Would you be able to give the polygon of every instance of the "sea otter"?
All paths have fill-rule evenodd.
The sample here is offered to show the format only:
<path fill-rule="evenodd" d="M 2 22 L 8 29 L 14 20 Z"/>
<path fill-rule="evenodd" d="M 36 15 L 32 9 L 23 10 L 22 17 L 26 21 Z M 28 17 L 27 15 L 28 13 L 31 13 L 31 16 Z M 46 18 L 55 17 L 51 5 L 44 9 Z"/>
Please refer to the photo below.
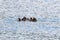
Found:
<path fill-rule="evenodd" d="M 26 21 L 27 19 L 28 18 L 24 17 L 23 16 L 22 21 Z"/>
<path fill-rule="evenodd" d="M 21 21 L 20 17 L 19 19 L 18 17 L 18 21 Z"/>
<path fill-rule="evenodd" d="M 38 20 L 34 17 L 30 17 L 30 21 L 36 22 Z"/>

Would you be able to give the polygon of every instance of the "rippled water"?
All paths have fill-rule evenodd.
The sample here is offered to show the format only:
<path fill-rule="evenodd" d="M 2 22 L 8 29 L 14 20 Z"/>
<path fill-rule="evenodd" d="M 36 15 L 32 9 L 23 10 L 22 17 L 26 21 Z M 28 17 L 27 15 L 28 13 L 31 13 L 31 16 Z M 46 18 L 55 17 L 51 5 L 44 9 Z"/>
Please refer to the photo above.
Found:
<path fill-rule="evenodd" d="M 60 40 L 60 0 L 0 0 L 0 40 Z M 19 23 L 18 18 L 21 18 L 21 20 L 24 16 L 28 18 L 33 17 L 35 17 L 37 20 L 37 22 L 24 21 L 20 21 Z"/>

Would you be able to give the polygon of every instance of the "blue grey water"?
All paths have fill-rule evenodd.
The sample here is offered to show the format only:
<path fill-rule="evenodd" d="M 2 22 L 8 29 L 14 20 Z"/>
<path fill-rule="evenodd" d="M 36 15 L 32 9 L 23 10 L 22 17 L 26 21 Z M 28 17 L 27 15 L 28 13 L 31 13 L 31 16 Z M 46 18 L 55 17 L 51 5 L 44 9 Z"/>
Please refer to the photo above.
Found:
<path fill-rule="evenodd" d="M 60 0 L 0 0 L 0 40 L 60 40 Z M 18 18 L 21 18 L 21 20 L 24 16 L 28 18 L 33 17 L 35 17 L 37 20 L 37 22 L 24 21 L 20 21 L 19 23 Z"/>

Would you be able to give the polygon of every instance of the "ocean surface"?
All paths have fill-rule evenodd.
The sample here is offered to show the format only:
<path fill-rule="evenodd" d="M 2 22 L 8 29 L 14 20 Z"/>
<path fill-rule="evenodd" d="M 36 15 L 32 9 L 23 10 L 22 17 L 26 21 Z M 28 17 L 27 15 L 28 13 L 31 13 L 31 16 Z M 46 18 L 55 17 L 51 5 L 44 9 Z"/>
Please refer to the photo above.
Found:
<path fill-rule="evenodd" d="M 0 40 L 60 40 L 60 0 L 0 0 Z M 18 18 L 22 18 L 21 19 L 24 17 L 28 17 L 26 18 L 34 17 L 38 20 L 36 22 L 26 21 L 20 21 L 19 23 Z"/>

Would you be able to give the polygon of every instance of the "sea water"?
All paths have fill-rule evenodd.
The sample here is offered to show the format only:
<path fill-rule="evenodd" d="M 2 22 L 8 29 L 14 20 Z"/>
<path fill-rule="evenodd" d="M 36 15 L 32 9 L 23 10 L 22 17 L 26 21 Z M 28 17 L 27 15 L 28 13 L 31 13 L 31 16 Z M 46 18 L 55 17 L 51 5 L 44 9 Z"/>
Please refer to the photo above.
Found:
<path fill-rule="evenodd" d="M 0 40 L 60 40 L 60 0 L 0 0 Z M 20 21 L 19 23 L 18 18 L 21 18 L 21 20 L 24 16 L 28 18 L 33 17 L 35 17 L 37 20 L 37 22 L 25 21 Z"/>

